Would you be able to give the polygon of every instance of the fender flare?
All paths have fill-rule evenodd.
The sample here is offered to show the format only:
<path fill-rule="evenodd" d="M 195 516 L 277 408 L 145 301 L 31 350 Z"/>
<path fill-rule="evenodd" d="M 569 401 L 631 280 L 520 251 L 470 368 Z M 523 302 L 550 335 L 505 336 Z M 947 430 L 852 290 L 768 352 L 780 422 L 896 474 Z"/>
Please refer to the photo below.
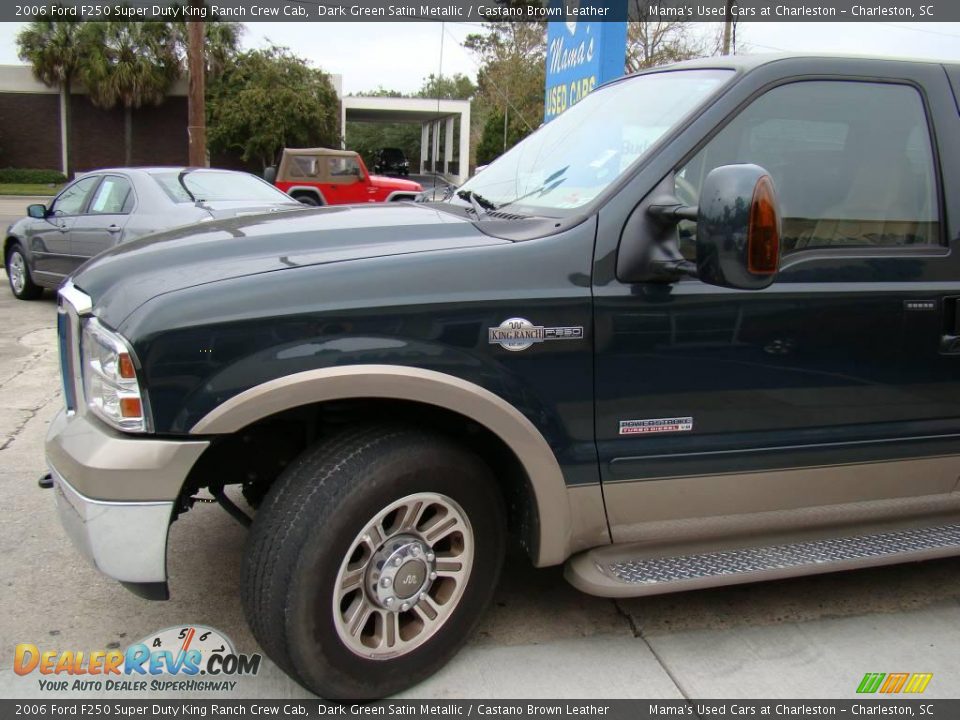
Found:
<path fill-rule="evenodd" d="M 534 563 L 539 567 L 562 563 L 570 553 L 572 518 L 568 490 L 555 455 L 543 436 L 528 418 L 501 397 L 475 384 L 448 374 L 412 367 L 388 365 L 351 365 L 311 370 L 277 378 L 251 388 L 231 398 L 200 419 L 189 431 L 195 435 L 214 435 L 234 433 L 256 421 L 294 407 L 334 400 L 362 398 L 379 398 L 415 401 L 451 410 L 471 419 L 497 435 L 515 454 L 529 478 L 537 508 L 539 531 Z"/>
<path fill-rule="evenodd" d="M 384 201 L 385 202 L 390 202 L 394 200 L 398 196 L 404 196 L 399 199 L 408 199 L 412 201 L 415 199 L 418 193 L 414 191 L 402 190 L 395 190 L 388 194 Z"/>
<path fill-rule="evenodd" d="M 305 192 L 311 194 L 316 195 L 322 205 L 325 206 L 329 205 L 324 195 L 318 188 L 309 185 L 305 186 L 292 186 L 285 192 L 292 197 L 294 192 Z"/>

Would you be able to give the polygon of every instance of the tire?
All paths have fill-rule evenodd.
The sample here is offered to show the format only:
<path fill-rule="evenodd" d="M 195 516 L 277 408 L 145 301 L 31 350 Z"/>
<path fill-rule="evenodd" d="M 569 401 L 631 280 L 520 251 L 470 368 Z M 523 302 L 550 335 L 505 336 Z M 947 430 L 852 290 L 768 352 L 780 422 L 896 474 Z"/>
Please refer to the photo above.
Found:
<path fill-rule="evenodd" d="M 243 560 L 243 607 L 252 631 L 268 656 L 306 688 L 325 698 L 375 699 L 391 695 L 424 680 L 445 664 L 469 637 L 493 595 L 502 565 L 506 532 L 503 500 L 489 469 L 476 455 L 451 440 L 404 427 L 382 425 L 354 427 L 315 446 L 288 467 L 270 490 L 254 520 Z"/>
<path fill-rule="evenodd" d="M 308 206 L 312 206 L 316 207 L 321 205 L 320 201 L 312 195 L 307 193 L 301 193 L 291 197 L 303 204 Z"/>
<path fill-rule="evenodd" d="M 33 281 L 25 254 L 19 243 L 14 243 L 8 251 L 6 259 L 6 270 L 11 290 L 16 298 L 22 300 L 34 300 L 40 298 L 44 290 Z"/>

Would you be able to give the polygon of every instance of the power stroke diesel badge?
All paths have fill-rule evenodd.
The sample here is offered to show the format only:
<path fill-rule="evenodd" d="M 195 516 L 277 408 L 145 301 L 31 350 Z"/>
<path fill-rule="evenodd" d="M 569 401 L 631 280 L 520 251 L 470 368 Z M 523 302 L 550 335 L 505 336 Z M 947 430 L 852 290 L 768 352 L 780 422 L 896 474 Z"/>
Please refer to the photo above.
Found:
<path fill-rule="evenodd" d="M 537 343 L 553 340 L 578 340 L 583 339 L 584 333 L 582 326 L 567 327 L 549 327 L 537 326 L 524 318 L 511 318 L 504 321 L 497 327 L 488 329 L 488 340 L 490 344 L 497 344 L 509 351 L 522 351 Z"/>

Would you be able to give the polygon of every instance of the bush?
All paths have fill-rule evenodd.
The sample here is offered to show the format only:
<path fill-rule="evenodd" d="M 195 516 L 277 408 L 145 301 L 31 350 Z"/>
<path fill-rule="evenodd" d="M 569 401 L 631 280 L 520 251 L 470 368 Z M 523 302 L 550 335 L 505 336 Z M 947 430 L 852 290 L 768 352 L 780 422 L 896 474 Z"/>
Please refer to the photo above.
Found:
<path fill-rule="evenodd" d="M 0 184 L 61 184 L 66 182 L 66 177 L 58 171 L 42 169 L 2 168 L 0 171 Z"/>

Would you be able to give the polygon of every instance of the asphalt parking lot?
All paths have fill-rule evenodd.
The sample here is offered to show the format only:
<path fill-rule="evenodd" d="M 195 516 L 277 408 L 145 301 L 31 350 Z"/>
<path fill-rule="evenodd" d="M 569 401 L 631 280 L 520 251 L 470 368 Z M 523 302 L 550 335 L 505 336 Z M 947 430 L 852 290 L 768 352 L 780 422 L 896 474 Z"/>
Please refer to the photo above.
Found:
<path fill-rule="evenodd" d="M 452 664 L 407 695 L 419 698 L 850 698 L 865 672 L 933 672 L 925 697 L 960 697 L 960 559 L 617 602 L 582 595 L 564 582 L 560 568 L 535 570 L 518 554 L 510 558 L 494 604 L 477 633 Z M 35 674 L 22 678 L 13 672 L 14 645 L 30 641 L 43 649 L 86 651 L 123 647 L 161 628 L 195 623 L 213 626 L 228 635 L 241 653 L 259 650 L 244 623 L 238 593 L 240 560 L 245 530 L 215 505 L 200 505 L 174 524 L 170 536 L 171 600 L 160 604 L 138 599 L 85 564 L 59 527 L 52 492 L 38 489 L 36 481 L 43 471 L 43 436 L 61 404 L 56 358 L 55 305 L 52 293 L 35 302 L 16 302 L 0 272 L 0 474 L 5 518 L 0 527 L 0 612 L 0 697 L 43 697 Z M 241 681 L 235 694 L 242 697 L 296 698 L 310 695 L 267 661 L 257 677 Z M 0 200 L 0 217 L 26 202 Z"/>

